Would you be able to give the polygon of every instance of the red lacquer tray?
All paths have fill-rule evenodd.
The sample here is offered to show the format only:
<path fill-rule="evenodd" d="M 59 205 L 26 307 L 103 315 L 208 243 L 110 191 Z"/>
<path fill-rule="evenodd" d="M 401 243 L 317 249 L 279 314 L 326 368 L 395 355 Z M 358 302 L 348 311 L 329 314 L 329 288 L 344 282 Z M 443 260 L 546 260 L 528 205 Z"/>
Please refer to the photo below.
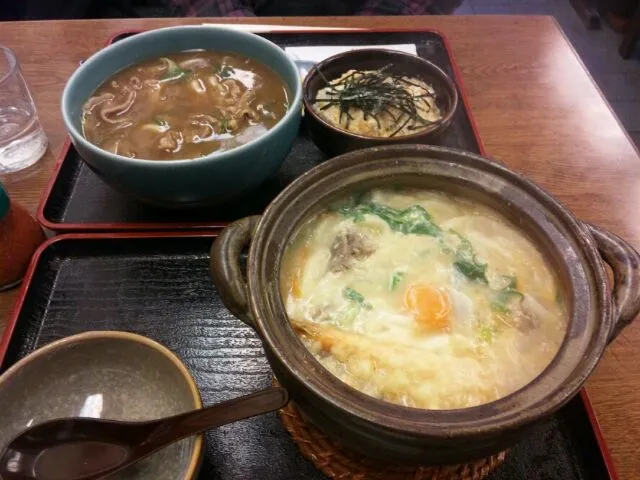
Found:
<path fill-rule="evenodd" d="M 130 199 L 109 187 L 86 166 L 70 143 L 66 143 L 58 159 L 51 181 L 42 198 L 36 217 L 44 227 L 57 232 L 116 231 L 217 229 L 225 226 L 230 222 L 244 216 L 261 213 L 271 200 L 287 185 L 297 177 L 326 159 L 302 129 L 283 165 L 276 175 L 260 187 L 241 198 L 227 204 L 203 209 L 175 211 L 144 205 Z M 451 125 L 440 137 L 439 144 L 482 154 L 485 152 L 469 108 L 460 74 L 446 39 L 439 33 L 431 30 L 413 31 L 373 31 L 367 30 L 335 31 L 302 30 L 260 34 L 283 47 L 292 46 L 329 45 L 368 45 L 415 44 L 418 55 L 431 61 L 443 68 L 456 81 L 461 99 Z M 130 31 L 112 37 L 111 42 L 135 34 Z"/>

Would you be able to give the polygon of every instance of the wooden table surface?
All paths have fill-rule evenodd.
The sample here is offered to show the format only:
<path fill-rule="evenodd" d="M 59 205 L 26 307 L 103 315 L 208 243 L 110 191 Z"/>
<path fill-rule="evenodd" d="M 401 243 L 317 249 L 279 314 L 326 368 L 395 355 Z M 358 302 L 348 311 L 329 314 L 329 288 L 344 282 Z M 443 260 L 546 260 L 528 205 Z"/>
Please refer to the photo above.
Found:
<path fill-rule="evenodd" d="M 445 34 L 450 41 L 468 94 L 470 105 L 489 154 L 529 176 L 558 197 L 580 218 L 611 230 L 640 248 L 640 157 L 622 127 L 553 18 L 549 17 L 475 17 L 350 18 L 262 18 L 263 23 L 405 29 L 433 27 Z M 0 42 L 16 51 L 32 93 L 51 147 L 37 169 L 24 178 L 4 179 L 13 198 L 34 212 L 65 138 L 64 126 L 59 111 L 59 101 L 64 84 L 79 62 L 103 46 L 110 36 L 124 30 L 145 29 L 185 23 L 200 23 L 202 19 L 175 19 L 72 21 L 2 23 L 0 29 Z M 627 329 L 610 347 L 588 384 L 588 389 L 621 479 L 636 480 L 640 477 L 640 326 L 640 322 Z M 4 328 L 17 294 L 14 290 L 0 295 L 0 331 Z"/>

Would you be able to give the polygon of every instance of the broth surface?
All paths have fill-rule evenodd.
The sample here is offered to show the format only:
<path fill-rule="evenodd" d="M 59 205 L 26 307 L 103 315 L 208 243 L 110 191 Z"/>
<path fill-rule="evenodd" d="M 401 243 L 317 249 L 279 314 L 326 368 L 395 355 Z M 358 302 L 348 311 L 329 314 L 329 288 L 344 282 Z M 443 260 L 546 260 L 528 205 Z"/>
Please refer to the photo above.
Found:
<path fill-rule="evenodd" d="M 305 345 L 330 372 L 356 389 L 389 402 L 425 409 L 448 409 L 472 407 L 502 398 L 534 380 L 554 358 L 565 336 L 568 316 L 559 280 L 533 242 L 497 212 L 467 200 L 425 190 L 375 190 L 360 198 L 349 198 L 305 223 L 286 248 L 281 267 L 281 291 L 289 319 Z"/>
<path fill-rule="evenodd" d="M 101 85 L 83 107 L 82 133 L 91 142 L 107 151 L 134 158 L 161 160 L 190 159 L 207 155 L 214 151 L 224 151 L 246 143 L 264 134 L 282 118 L 288 109 L 287 89 L 279 76 L 269 68 L 241 54 L 209 51 L 188 51 L 157 58 L 125 68 Z"/>

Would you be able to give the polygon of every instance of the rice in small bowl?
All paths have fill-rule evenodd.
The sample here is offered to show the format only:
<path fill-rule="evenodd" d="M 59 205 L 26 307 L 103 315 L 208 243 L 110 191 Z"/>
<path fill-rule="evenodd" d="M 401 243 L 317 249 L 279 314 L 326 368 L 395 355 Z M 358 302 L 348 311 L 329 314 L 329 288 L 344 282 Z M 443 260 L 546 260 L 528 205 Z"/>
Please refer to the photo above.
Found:
<path fill-rule="evenodd" d="M 436 93 L 433 86 L 418 78 L 412 78 L 387 72 L 389 65 L 377 70 L 362 71 L 351 69 L 338 78 L 328 82 L 327 86 L 318 91 L 313 106 L 322 118 L 334 125 L 356 134 L 374 137 L 393 137 L 413 134 L 441 120 L 442 114 L 436 100 Z"/>
<path fill-rule="evenodd" d="M 458 103 L 458 90 L 456 84 L 442 69 L 421 57 L 393 50 L 379 49 L 367 49 L 346 52 L 331 57 L 315 65 L 306 76 L 303 87 L 304 121 L 309 134 L 318 147 L 330 156 L 367 147 L 391 144 L 428 143 L 437 144 L 439 135 L 450 125 Z"/>

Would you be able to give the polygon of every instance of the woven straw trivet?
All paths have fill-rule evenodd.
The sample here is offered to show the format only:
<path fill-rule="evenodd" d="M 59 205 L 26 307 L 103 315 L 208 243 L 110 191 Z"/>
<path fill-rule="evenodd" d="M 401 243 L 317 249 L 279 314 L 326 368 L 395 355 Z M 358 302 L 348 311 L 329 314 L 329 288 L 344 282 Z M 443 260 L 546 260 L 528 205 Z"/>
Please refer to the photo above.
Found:
<path fill-rule="evenodd" d="M 312 461 L 317 468 L 330 478 L 340 480 L 480 480 L 484 478 L 504 461 L 507 452 L 502 452 L 496 455 L 467 464 L 440 466 L 407 466 L 384 463 L 361 455 L 357 453 L 344 451 L 335 443 L 323 434 L 315 427 L 305 421 L 296 407 L 290 402 L 287 406 L 279 411 L 282 420 L 285 427 L 298 446 L 303 456 Z"/>

